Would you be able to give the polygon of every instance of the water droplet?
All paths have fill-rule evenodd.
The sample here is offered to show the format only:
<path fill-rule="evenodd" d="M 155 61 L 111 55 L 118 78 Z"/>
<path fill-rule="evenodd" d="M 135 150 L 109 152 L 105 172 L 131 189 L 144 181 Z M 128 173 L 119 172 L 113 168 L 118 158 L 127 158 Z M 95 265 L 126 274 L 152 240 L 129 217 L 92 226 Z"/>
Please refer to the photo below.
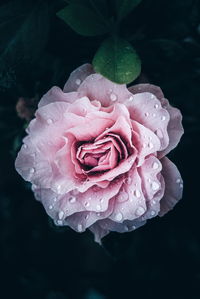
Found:
<path fill-rule="evenodd" d="M 89 217 L 88 213 L 85 217 L 85 218 L 87 221 Z"/>
<path fill-rule="evenodd" d="M 123 217 L 122 213 L 117 213 L 119 214 L 116 214 L 115 218 L 117 221 L 121 221 L 123 218 Z"/>
<path fill-rule="evenodd" d="M 53 200 L 55 203 L 57 200 L 56 196 Z"/>
<path fill-rule="evenodd" d="M 152 215 L 150 216 L 155 216 L 156 214 L 156 213 L 153 209 L 150 214 Z"/>
<path fill-rule="evenodd" d="M 143 148 L 146 148 L 147 146 L 147 144 L 145 143 L 143 143 Z"/>
<path fill-rule="evenodd" d="M 183 188 L 183 184 L 182 183 L 179 185 L 181 189 Z"/>
<path fill-rule="evenodd" d="M 163 138 L 163 134 L 161 130 L 159 129 L 156 130 L 156 134 L 159 138 Z"/>
<path fill-rule="evenodd" d="M 134 192 L 134 195 L 138 198 L 140 198 L 141 194 L 141 193 L 137 188 Z"/>
<path fill-rule="evenodd" d="M 148 146 L 151 150 L 154 146 L 152 142 L 149 142 L 148 145 Z"/>
<path fill-rule="evenodd" d="M 159 107 L 158 103 L 157 105 L 156 103 L 154 106 L 155 109 L 158 109 Z"/>
<path fill-rule="evenodd" d="M 32 175 L 35 171 L 35 169 L 34 168 L 30 168 L 30 172 Z"/>
<path fill-rule="evenodd" d="M 156 117 L 156 114 L 154 113 L 151 115 L 154 117 Z"/>
<path fill-rule="evenodd" d="M 150 184 L 151 180 L 149 177 L 147 180 Z"/>
<path fill-rule="evenodd" d="M 132 228 L 134 231 L 136 228 L 136 226 L 133 225 Z"/>
<path fill-rule="evenodd" d="M 53 206 L 51 205 L 50 204 L 49 209 L 52 210 Z"/>
<path fill-rule="evenodd" d="M 161 119 L 163 121 L 167 118 L 164 116 L 162 116 Z"/>
<path fill-rule="evenodd" d="M 181 181 L 179 177 L 176 181 L 176 183 L 180 183 Z"/>
<path fill-rule="evenodd" d="M 125 231 L 129 231 L 129 228 L 126 226 L 124 226 Z"/>
<path fill-rule="evenodd" d="M 152 200 L 152 205 L 155 205 L 156 203 L 156 201 L 154 200 Z"/>
<path fill-rule="evenodd" d="M 128 100 L 129 102 L 130 100 L 130 102 L 134 100 L 134 97 L 132 96 L 130 96 Z"/>
<path fill-rule="evenodd" d="M 57 185 L 56 187 L 58 194 L 60 192 L 61 186 L 62 185 Z"/>
<path fill-rule="evenodd" d="M 63 221 L 61 220 L 57 220 L 57 225 L 63 226 L 61 225 L 63 225 Z"/>
<path fill-rule="evenodd" d="M 100 217 L 102 215 L 99 213 L 97 213 L 97 216 Z"/>
<path fill-rule="evenodd" d="M 60 211 L 58 215 L 59 219 L 61 220 L 63 217 L 64 216 L 64 212 L 62 211 Z"/>
<path fill-rule="evenodd" d="M 73 196 L 69 198 L 69 202 L 71 203 L 75 203 L 76 201 L 76 197 Z"/>
<path fill-rule="evenodd" d="M 47 119 L 47 124 L 49 125 L 53 123 L 53 120 L 51 119 Z"/>
<path fill-rule="evenodd" d="M 26 149 L 27 147 L 26 143 L 25 145 L 24 143 L 23 148 Z"/>
<path fill-rule="evenodd" d="M 152 190 L 157 191 L 159 188 L 159 184 L 157 182 L 153 181 L 151 185 Z"/>
<path fill-rule="evenodd" d="M 90 205 L 90 203 L 89 202 L 85 202 L 84 206 L 85 204 L 85 207 L 89 207 Z"/>
<path fill-rule="evenodd" d="M 152 93 L 150 97 L 151 99 L 155 98 L 155 97 Z"/>
<path fill-rule="evenodd" d="M 101 210 L 101 206 L 99 205 L 97 205 L 96 208 L 99 212 Z"/>
<path fill-rule="evenodd" d="M 118 200 L 122 202 L 127 200 L 128 198 L 128 194 L 124 191 L 122 191 L 119 193 Z"/>
<path fill-rule="evenodd" d="M 141 206 L 137 208 L 136 213 L 135 211 L 136 216 L 141 216 L 143 213 L 144 215 L 145 209 Z"/>
<path fill-rule="evenodd" d="M 115 94 L 111 93 L 110 96 L 111 101 L 116 101 L 117 100 L 117 96 Z"/>
<path fill-rule="evenodd" d="M 145 116 L 148 117 L 149 116 L 149 112 L 145 112 Z"/>
<path fill-rule="evenodd" d="M 82 224 L 78 224 L 78 227 L 77 228 L 79 232 L 82 232 L 83 228 Z"/>
<path fill-rule="evenodd" d="M 80 79 L 76 79 L 75 83 L 78 85 L 82 84 L 81 83 L 81 80 Z"/>
<path fill-rule="evenodd" d="M 154 170 L 158 169 L 159 168 L 159 164 L 156 162 L 154 162 L 152 166 Z"/>
<path fill-rule="evenodd" d="M 103 197 L 100 201 L 100 203 L 103 203 L 104 201 Z"/>

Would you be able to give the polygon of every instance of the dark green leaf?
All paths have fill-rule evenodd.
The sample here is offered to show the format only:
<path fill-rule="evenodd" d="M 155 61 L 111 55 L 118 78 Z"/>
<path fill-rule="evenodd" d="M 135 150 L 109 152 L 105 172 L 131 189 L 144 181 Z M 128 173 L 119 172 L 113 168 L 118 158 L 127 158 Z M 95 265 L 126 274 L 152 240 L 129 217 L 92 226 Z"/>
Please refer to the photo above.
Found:
<path fill-rule="evenodd" d="M 93 65 L 96 72 L 101 74 L 112 81 L 121 84 L 125 83 L 127 84 L 131 82 L 139 76 L 141 69 L 141 65 L 140 60 L 137 54 L 129 42 L 118 37 L 106 39 L 102 44 L 96 54 L 93 60 Z"/>
<path fill-rule="evenodd" d="M 63 20 L 75 31 L 79 34 L 85 36 L 94 36 L 103 34 L 107 32 L 108 32 L 109 28 L 106 21 L 104 17 L 98 8 L 98 7 L 95 6 L 95 1 L 91 7 L 84 5 L 83 3 L 75 2 L 76 3 L 71 3 L 63 9 L 56 14 Z"/>
<path fill-rule="evenodd" d="M 142 0 L 115 0 L 115 4 L 118 18 L 120 20 L 122 19 L 134 9 Z"/>

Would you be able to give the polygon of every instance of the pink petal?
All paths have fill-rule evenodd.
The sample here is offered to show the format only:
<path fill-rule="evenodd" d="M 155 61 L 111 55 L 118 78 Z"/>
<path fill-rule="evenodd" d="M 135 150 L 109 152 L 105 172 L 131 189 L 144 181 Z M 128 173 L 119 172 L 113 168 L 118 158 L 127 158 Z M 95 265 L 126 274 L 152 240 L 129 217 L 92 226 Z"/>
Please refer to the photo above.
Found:
<path fill-rule="evenodd" d="M 81 83 L 90 75 L 94 73 L 94 71 L 92 65 L 87 63 L 88 64 L 84 64 L 76 69 L 71 73 L 69 78 L 65 84 L 63 91 L 66 92 L 77 91 L 78 88 Z"/>
<path fill-rule="evenodd" d="M 54 86 L 44 95 L 43 96 L 38 104 L 38 106 L 39 108 L 47 105 L 51 103 L 60 102 L 65 102 L 72 103 L 78 98 L 78 94 L 76 92 L 64 93 L 59 87 L 55 86 Z"/>
<path fill-rule="evenodd" d="M 147 84 L 136 84 L 138 85 L 134 85 L 128 88 L 129 91 L 134 95 L 138 93 L 142 93 L 147 92 L 152 94 L 156 96 L 157 99 L 162 100 L 160 99 L 164 98 L 164 95 L 160 87 L 156 86 L 157 85 Z"/>
<path fill-rule="evenodd" d="M 132 121 L 133 135 L 133 141 L 134 145 L 138 151 L 138 166 L 140 166 L 143 162 L 146 156 L 147 156 L 158 151 L 159 151 L 161 144 L 160 146 L 160 141 L 156 134 L 155 134 L 150 130 L 139 123 L 135 121 Z"/>
<path fill-rule="evenodd" d="M 164 97 L 164 95 L 160 87 L 154 85 L 148 84 L 137 84 L 139 85 L 131 86 L 129 89 L 130 92 L 134 94 L 140 93 L 147 92 L 154 94 L 160 101 L 163 108 L 165 108 L 168 112 L 170 116 L 170 119 L 168 125 L 167 130 L 169 137 L 169 144 L 167 148 L 163 151 L 159 153 L 159 157 L 161 158 L 162 157 L 168 153 L 174 148 L 177 146 L 184 131 L 182 125 L 182 116 L 180 111 L 176 108 L 172 107 L 169 103 Z"/>
<path fill-rule="evenodd" d="M 118 195 L 117 194 L 115 199 L 116 199 L 114 208 L 113 212 L 109 218 L 110 219 L 116 222 L 120 222 L 121 223 L 125 220 L 133 220 L 138 218 L 145 213 L 146 209 L 146 205 L 145 198 L 143 194 L 142 186 L 142 182 L 139 174 L 138 173 L 137 168 L 132 168 L 129 172 L 128 176 L 128 180 L 125 181 Z"/>
<path fill-rule="evenodd" d="M 169 211 L 174 208 L 174 207 L 177 203 L 182 197 L 183 188 L 183 184 L 181 176 L 176 166 L 166 157 L 165 157 L 161 159 L 162 167 L 163 165 L 162 173 L 165 183 L 165 192 L 163 198 L 161 199 L 159 216 L 163 216 L 164 215 Z"/>
<path fill-rule="evenodd" d="M 160 158 L 168 154 L 170 151 L 176 147 L 180 140 L 182 135 L 183 135 L 184 131 L 182 124 L 182 116 L 180 110 L 171 106 L 167 100 L 163 98 L 161 101 L 162 105 L 168 112 L 170 116 L 170 120 L 167 129 L 169 137 L 169 144 L 167 148 L 163 151 L 159 153 L 159 156 Z"/>
<path fill-rule="evenodd" d="M 78 89 L 78 92 L 79 96 L 86 96 L 90 98 L 90 100 L 97 100 L 101 102 L 102 106 L 106 107 L 113 104 L 114 103 L 118 102 L 122 102 L 123 103 L 125 99 L 130 97 L 131 93 L 127 90 L 126 85 L 121 85 L 114 83 L 98 74 L 95 74 L 88 76 L 83 82 Z"/>
<path fill-rule="evenodd" d="M 78 193 L 77 198 L 82 203 L 85 208 L 86 211 L 94 211 L 100 213 L 98 212 L 103 212 L 107 210 L 109 202 L 109 200 L 117 194 L 123 182 L 122 179 L 118 179 L 120 180 L 113 180 L 109 185 L 107 188 L 100 188 L 96 186 L 89 188 L 86 192 L 82 193 Z"/>
<path fill-rule="evenodd" d="M 161 184 L 158 175 L 161 171 L 162 167 L 162 165 L 158 159 L 154 156 L 149 156 L 151 157 L 146 158 L 144 162 L 141 166 L 138 171 L 139 171 L 142 179 L 143 184 L 143 188 L 146 200 L 152 200 L 157 193 L 161 190 Z"/>
<path fill-rule="evenodd" d="M 145 127 L 146 127 L 156 134 L 157 136 L 160 140 L 161 146 L 160 150 L 161 150 L 165 149 L 168 145 L 169 143 L 169 139 L 167 129 L 168 124 L 169 120 L 169 115 L 166 109 L 163 109 L 160 102 L 154 95 L 147 92 L 143 92 L 145 93 L 140 93 L 133 96 L 133 100 L 131 101 L 127 100 L 125 103 L 130 113 L 131 119 L 136 121 L 143 125 Z"/>
<path fill-rule="evenodd" d="M 99 220 L 99 219 L 106 218 L 109 216 L 112 211 L 113 207 L 113 200 L 111 200 L 108 208 L 105 212 L 100 213 L 92 212 L 86 212 L 76 213 L 66 218 L 66 224 L 78 232 L 82 232 L 86 230 L 85 229 L 89 227 Z"/>

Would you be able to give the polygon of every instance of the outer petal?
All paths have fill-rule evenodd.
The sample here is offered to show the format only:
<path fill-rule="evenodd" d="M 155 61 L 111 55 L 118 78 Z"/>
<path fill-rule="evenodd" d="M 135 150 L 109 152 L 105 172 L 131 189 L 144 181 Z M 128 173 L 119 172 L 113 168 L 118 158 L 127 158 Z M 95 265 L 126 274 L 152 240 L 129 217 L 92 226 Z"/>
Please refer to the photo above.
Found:
<path fill-rule="evenodd" d="M 182 197 L 183 188 L 183 184 L 181 176 L 177 168 L 168 158 L 165 157 L 161 159 L 162 167 L 163 167 L 162 172 L 165 182 L 165 192 L 163 198 L 161 199 L 159 216 L 162 216 L 172 209 L 176 204 Z"/>
<path fill-rule="evenodd" d="M 162 157 L 168 153 L 174 148 L 177 146 L 184 131 L 183 129 L 182 122 L 182 117 L 181 113 L 178 109 L 173 107 L 169 104 L 168 100 L 164 98 L 164 95 L 160 87 L 150 84 L 137 84 L 139 85 L 131 86 L 129 89 L 130 92 L 134 94 L 140 93 L 147 92 L 151 93 L 155 95 L 157 99 L 159 99 L 163 108 L 165 108 L 168 112 L 170 116 L 170 119 L 168 125 L 167 130 L 169 137 L 169 144 L 167 148 L 163 151 L 159 153 L 159 155 L 160 159 Z"/>
<path fill-rule="evenodd" d="M 116 196 L 116 200 L 113 212 L 109 218 L 114 221 L 122 223 L 125 220 L 133 220 L 138 218 L 145 213 L 146 209 L 146 204 L 142 189 L 142 182 L 137 170 L 137 168 L 132 168 L 129 172 L 128 177 L 120 191 L 120 193 Z"/>
<path fill-rule="evenodd" d="M 166 155 L 173 149 L 176 147 L 180 140 L 182 135 L 183 135 L 184 131 L 182 124 L 182 116 L 180 110 L 171 106 L 168 101 L 168 100 L 163 98 L 161 101 L 162 105 L 168 112 L 170 116 L 170 120 L 167 129 L 169 137 L 169 144 L 167 148 L 163 151 L 159 153 L 159 156 L 160 158 Z"/>
<path fill-rule="evenodd" d="M 126 87 L 126 85 L 120 85 L 112 82 L 98 74 L 94 74 L 87 77 L 83 82 L 78 89 L 78 92 L 79 96 L 86 96 L 90 98 L 90 100 L 97 100 L 101 102 L 102 106 L 106 107 L 113 104 L 113 103 L 120 102 L 124 103 L 124 99 L 128 98 L 132 95 L 131 94 Z"/>
<path fill-rule="evenodd" d="M 58 102 L 65 102 L 72 103 L 78 98 L 78 94 L 76 92 L 64 93 L 59 87 L 55 86 L 54 86 L 43 96 L 38 104 L 38 106 L 39 108 L 49 104 L 51 103 Z"/>
<path fill-rule="evenodd" d="M 155 134 L 150 130 L 139 123 L 135 121 L 132 121 L 133 135 L 133 143 L 138 151 L 138 166 L 140 166 L 143 162 L 145 158 L 145 157 L 158 151 L 159 151 L 160 147 L 161 147 L 160 140 L 157 136 L 156 134 Z"/>
<path fill-rule="evenodd" d="M 161 150 L 165 149 L 168 145 L 169 143 L 169 139 L 167 130 L 167 126 L 169 121 L 169 114 L 166 109 L 163 109 L 159 100 L 152 94 L 145 92 L 134 95 L 132 101 L 128 100 L 124 103 L 127 107 L 130 113 L 131 119 L 136 121 L 143 125 L 143 126 L 148 128 L 154 132 L 160 140 L 161 146 L 160 150 Z"/>
<path fill-rule="evenodd" d="M 65 84 L 63 91 L 66 92 L 77 91 L 78 88 L 81 83 L 90 75 L 94 73 L 94 71 L 92 65 L 87 63 L 88 64 L 84 64 L 76 69 L 71 73 L 69 78 Z"/>

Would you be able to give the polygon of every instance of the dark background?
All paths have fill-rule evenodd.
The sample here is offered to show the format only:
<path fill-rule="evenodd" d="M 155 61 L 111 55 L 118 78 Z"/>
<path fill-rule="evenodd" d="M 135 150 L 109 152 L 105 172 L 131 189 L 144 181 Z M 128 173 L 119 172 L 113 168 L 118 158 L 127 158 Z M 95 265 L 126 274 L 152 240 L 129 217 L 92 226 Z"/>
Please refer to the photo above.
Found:
<path fill-rule="evenodd" d="M 105 37 L 83 37 L 75 33 L 61 20 L 56 16 L 56 12 L 64 6 L 63 1 L 17 1 L 1 1 L 0 12 L 0 183 L 0 255 L 1 259 L 0 298 L 69 299 L 138 298 L 181 298 L 200 299 L 200 228 L 199 221 L 200 197 L 199 193 L 200 177 L 199 173 L 200 165 L 200 47 L 200 2 L 196 0 L 145 0 L 122 22 L 121 35 L 129 39 L 137 50 L 142 62 L 142 74 L 136 82 L 149 82 L 160 86 L 171 103 L 182 110 L 185 133 L 179 145 L 168 157 L 178 166 L 184 181 L 184 196 L 178 205 L 164 217 L 151 220 L 148 224 L 132 233 L 118 234 L 113 233 L 105 238 L 102 247 L 93 241 L 93 236 L 88 232 L 79 234 L 67 228 L 56 228 L 48 217 L 40 203 L 35 200 L 28 184 L 23 181 L 14 169 L 14 160 L 24 134 L 25 120 L 18 117 L 15 107 L 19 98 L 24 97 L 28 108 L 32 97 L 31 107 L 33 111 L 38 98 L 54 84 L 62 87 L 69 74 L 73 69 L 86 62 L 91 62 L 96 50 Z"/>

